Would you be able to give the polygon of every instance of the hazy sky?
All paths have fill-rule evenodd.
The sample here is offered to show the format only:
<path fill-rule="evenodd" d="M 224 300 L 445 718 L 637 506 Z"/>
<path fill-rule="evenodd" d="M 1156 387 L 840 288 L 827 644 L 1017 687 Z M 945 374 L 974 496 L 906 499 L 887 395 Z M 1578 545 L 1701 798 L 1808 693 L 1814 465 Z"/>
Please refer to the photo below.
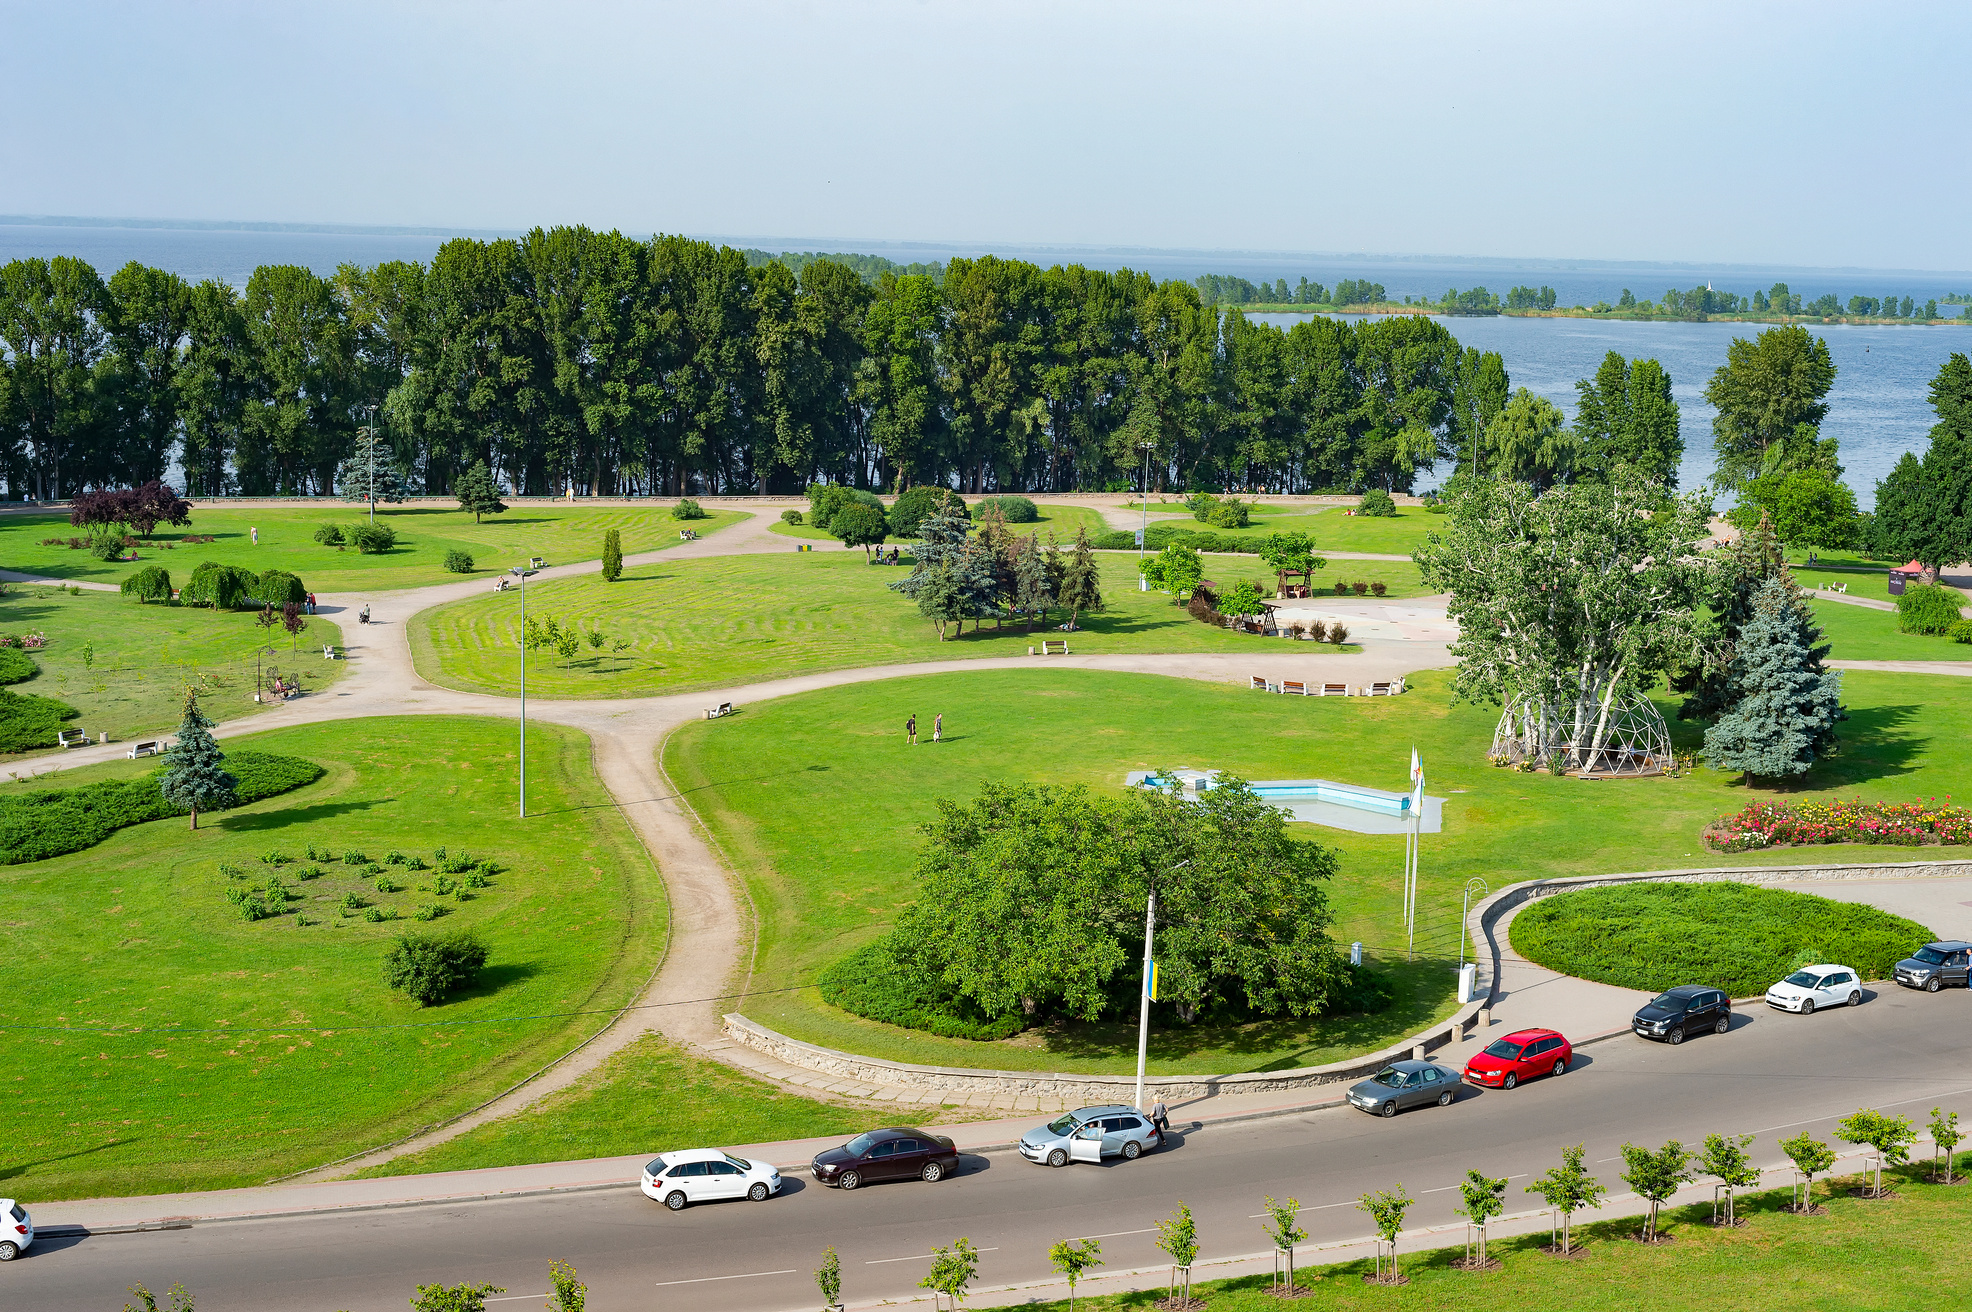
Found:
<path fill-rule="evenodd" d="M 1225 3 L 884 3 L 496 3 L 0 1 L 0 212 L 520 228 L 562 222 L 723 236 L 1557 257 L 1964 269 L 1972 176 L 1963 166 L 1972 5 L 1880 3 Z"/>

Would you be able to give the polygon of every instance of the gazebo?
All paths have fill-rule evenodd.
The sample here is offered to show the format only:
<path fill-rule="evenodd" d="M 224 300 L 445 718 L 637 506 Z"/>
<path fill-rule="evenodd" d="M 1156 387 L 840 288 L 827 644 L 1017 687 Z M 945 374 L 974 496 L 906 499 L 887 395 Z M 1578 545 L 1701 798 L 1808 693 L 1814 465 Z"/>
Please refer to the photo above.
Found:
<path fill-rule="evenodd" d="M 1638 777 L 1671 771 L 1674 761 L 1667 725 L 1656 705 L 1644 691 L 1632 689 L 1615 696 L 1605 717 L 1598 715 L 1595 724 L 1585 726 L 1591 741 L 1579 741 L 1570 710 L 1542 705 L 1533 698 L 1516 698 L 1508 702 L 1497 725 L 1488 759 L 1515 764 L 1531 761 L 1535 766 L 1560 766 L 1559 772 L 1586 777 Z"/>
<path fill-rule="evenodd" d="M 1902 567 L 1892 567 L 1888 572 L 1888 593 L 1893 596 L 1902 596 L 1911 582 L 1926 583 L 1935 582 L 1936 573 L 1917 559 Z"/>

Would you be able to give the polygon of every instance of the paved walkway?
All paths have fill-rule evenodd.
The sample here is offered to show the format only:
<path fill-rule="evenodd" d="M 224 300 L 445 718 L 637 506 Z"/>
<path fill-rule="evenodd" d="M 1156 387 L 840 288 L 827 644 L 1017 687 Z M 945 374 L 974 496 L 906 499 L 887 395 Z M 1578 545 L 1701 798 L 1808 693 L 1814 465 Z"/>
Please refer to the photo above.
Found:
<path fill-rule="evenodd" d="M 76 587 L 92 591 L 119 592 L 121 587 L 117 584 L 79 580 L 53 578 L 10 570 L 0 569 L 0 581 L 30 585 L 61 587 Z"/>
<path fill-rule="evenodd" d="M 1829 660 L 1826 665 L 1835 669 L 1955 676 L 1972 676 L 1972 660 L 1958 662 L 1944 661 L 1865 660 Z"/>

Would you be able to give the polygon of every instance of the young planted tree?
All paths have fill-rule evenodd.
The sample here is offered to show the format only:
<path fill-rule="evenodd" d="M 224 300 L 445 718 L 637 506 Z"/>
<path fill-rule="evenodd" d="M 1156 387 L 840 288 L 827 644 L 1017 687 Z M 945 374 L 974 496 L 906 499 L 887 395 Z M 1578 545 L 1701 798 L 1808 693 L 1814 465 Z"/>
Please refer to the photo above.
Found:
<path fill-rule="evenodd" d="M 1585 1167 L 1585 1144 L 1562 1149 L 1562 1162 L 1525 1187 L 1525 1191 L 1539 1194 L 1560 1220 L 1561 1255 L 1566 1256 L 1571 1252 L 1571 1224 L 1574 1211 L 1596 1208 L 1608 1191 Z"/>
<path fill-rule="evenodd" d="M 1388 1249 L 1389 1269 L 1386 1277 L 1382 1266 L 1383 1248 L 1379 1248 L 1374 1279 L 1379 1283 L 1403 1283 L 1403 1278 L 1399 1270 L 1396 1247 L 1406 1213 L 1414 1201 L 1400 1183 L 1395 1192 L 1379 1191 L 1362 1195 L 1357 1207 L 1370 1216 L 1382 1245 Z"/>
<path fill-rule="evenodd" d="M 165 800 L 190 812 L 190 829 L 197 830 L 199 812 L 225 809 L 237 804 L 236 779 L 221 767 L 224 757 L 211 734 L 212 723 L 200 710 L 195 689 L 187 691 L 176 744 L 165 753 L 165 765 L 160 778 L 160 788 Z"/>
<path fill-rule="evenodd" d="M 1752 778 L 1784 779 L 1805 773 L 1838 743 L 1835 726 L 1846 715 L 1840 703 L 1842 671 L 1822 669 L 1785 582 L 1771 578 L 1755 596 L 1755 613 L 1742 629 L 1727 671 L 1725 692 L 1729 708 L 1705 732 L 1705 755 L 1713 768 L 1740 771 Z"/>
<path fill-rule="evenodd" d="M 1838 1122 L 1835 1131 L 1836 1137 L 1844 1142 L 1865 1145 L 1874 1150 L 1875 1183 L 1873 1187 L 1865 1185 L 1865 1197 L 1886 1197 L 1882 1176 L 1885 1166 L 1894 1168 L 1908 1163 L 1910 1150 L 1917 1138 L 1917 1131 L 1908 1118 L 1886 1116 L 1872 1109 L 1863 1108 Z"/>
<path fill-rule="evenodd" d="M 1104 607 L 1099 568 L 1085 528 L 1079 530 L 1072 550 L 1064 565 L 1057 590 L 1058 602 L 1071 610 L 1069 629 L 1075 630 L 1081 613 L 1100 612 Z"/>
<path fill-rule="evenodd" d="M 1296 1245 L 1308 1237 L 1307 1232 L 1298 1225 L 1299 1202 L 1291 1196 L 1283 1202 L 1277 1202 L 1271 1195 L 1264 1198 L 1264 1208 L 1267 1218 L 1262 1230 L 1273 1243 L 1277 1256 L 1285 1258 L 1285 1278 L 1282 1284 L 1280 1265 L 1277 1260 L 1274 1292 L 1290 1297 L 1294 1296 L 1295 1286 L 1294 1258 Z"/>
<path fill-rule="evenodd" d="M 821 1265 L 815 1272 L 816 1283 L 824 1298 L 824 1312 L 842 1308 L 841 1297 L 841 1267 L 839 1255 L 832 1245 L 825 1249 Z"/>
<path fill-rule="evenodd" d="M 614 582 L 621 574 L 623 563 L 620 531 L 612 528 L 605 531 L 602 558 L 602 575 L 606 582 Z"/>
<path fill-rule="evenodd" d="M 1288 574 L 1306 574 L 1310 571 L 1325 568 L 1326 561 L 1316 554 L 1312 536 L 1300 530 L 1286 533 L 1274 532 L 1259 544 L 1259 554 L 1275 572 L 1278 586 L 1284 586 Z"/>
<path fill-rule="evenodd" d="M 1727 1136 L 1715 1133 L 1706 1137 L 1698 1165 L 1700 1171 L 1719 1180 L 1724 1192 L 1723 1209 L 1715 1208 L 1714 1222 L 1730 1227 L 1737 1226 L 1734 1198 L 1736 1190 L 1752 1187 L 1758 1183 L 1761 1173 L 1747 1155 L 1746 1149 L 1755 1140 L 1753 1135 Z"/>
<path fill-rule="evenodd" d="M 301 605 L 293 601 L 287 601 L 282 604 L 281 621 L 282 625 L 291 638 L 291 653 L 298 651 L 298 638 L 308 627 Z"/>
<path fill-rule="evenodd" d="M 560 1260 L 553 1260 L 549 1270 L 550 1295 L 546 1306 L 549 1312 L 584 1312 L 587 1288 L 578 1280 L 576 1269 L 570 1264 Z"/>
<path fill-rule="evenodd" d="M 1048 1257 L 1054 1268 L 1064 1276 L 1070 1289 L 1071 1312 L 1075 1307 L 1076 1286 L 1083 1272 L 1101 1264 L 1101 1247 L 1098 1240 L 1088 1239 L 1079 1243 L 1068 1240 L 1057 1241 L 1049 1250 Z"/>
<path fill-rule="evenodd" d="M 1180 542 L 1175 542 L 1166 546 L 1158 555 L 1144 558 L 1140 571 L 1150 583 L 1176 596 L 1187 595 L 1198 585 L 1203 576 L 1203 563 L 1198 552 Z"/>
<path fill-rule="evenodd" d="M 1660 1207 L 1685 1183 L 1691 1179 L 1693 1155 L 1678 1140 L 1670 1140 L 1660 1150 L 1653 1151 L 1627 1142 L 1620 1149 L 1627 1168 L 1620 1177 L 1650 1205 L 1641 1237 L 1646 1244 L 1658 1241 L 1657 1220 Z"/>
<path fill-rule="evenodd" d="M 939 1295 L 948 1300 L 953 1310 L 968 1296 L 970 1281 L 977 1275 L 978 1251 L 967 1238 L 961 1237 L 948 1248 L 938 1247 L 933 1248 L 931 1269 L 918 1285 L 934 1291 L 934 1307 L 938 1306 Z"/>
<path fill-rule="evenodd" d="M 463 1283 L 455 1286 L 434 1284 L 417 1286 L 416 1295 L 409 1301 L 414 1312 L 484 1312 L 488 1295 L 505 1293 L 504 1288 L 486 1284 Z"/>
<path fill-rule="evenodd" d="M 480 523 L 483 515 L 502 513 L 508 508 L 501 499 L 498 488 L 486 463 L 482 460 L 472 466 L 454 482 L 454 492 L 462 511 L 474 514 L 476 523 Z"/>
<path fill-rule="evenodd" d="M 1468 1250 L 1468 1261 L 1473 1269 L 1488 1269 L 1487 1231 L 1490 1220 L 1504 1212 L 1503 1196 L 1508 1181 L 1504 1178 L 1488 1178 L 1476 1169 L 1469 1169 L 1459 1186 L 1463 1206 L 1460 1210 L 1476 1232 L 1476 1251 Z"/>
<path fill-rule="evenodd" d="M 1804 1180 L 1805 1185 L 1792 1209 L 1801 1214 L 1811 1213 L 1814 1209 L 1812 1194 L 1815 1177 L 1831 1170 L 1837 1158 L 1827 1143 L 1815 1139 L 1804 1130 L 1800 1135 L 1780 1141 L 1780 1145 Z"/>
<path fill-rule="evenodd" d="M 1218 603 L 1222 613 L 1233 617 L 1246 618 L 1259 614 L 1262 610 L 1260 589 L 1249 581 L 1241 581 L 1226 592 Z"/>
<path fill-rule="evenodd" d="M 1172 1217 L 1156 1221 L 1158 1236 L 1156 1246 L 1170 1257 L 1173 1264 L 1173 1278 L 1169 1292 L 1172 1297 L 1181 1301 L 1179 1306 L 1189 1306 L 1191 1270 L 1199 1251 L 1195 1219 L 1188 1205 L 1180 1202 Z"/>
<path fill-rule="evenodd" d="M 1928 1128 L 1934 1144 L 1934 1182 L 1939 1180 L 1936 1170 L 1936 1162 L 1941 1155 L 1944 1166 L 1944 1171 L 1941 1183 L 1951 1185 L 1956 1147 L 1966 1138 L 1964 1133 L 1958 1126 L 1958 1112 L 1944 1114 L 1934 1106 Z"/>
<path fill-rule="evenodd" d="M 122 1312 L 160 1312 L 160 1306 L 155 1295 L 141 1283 L 130 1287 L 129 1292 L 139 1300 L 137 1304 L 126 1303 Z M 166 1294 L 170 1301 L 164 1312 L 195 1312 L 194 1297 L 180 1284 L 174 1283 Z"/>

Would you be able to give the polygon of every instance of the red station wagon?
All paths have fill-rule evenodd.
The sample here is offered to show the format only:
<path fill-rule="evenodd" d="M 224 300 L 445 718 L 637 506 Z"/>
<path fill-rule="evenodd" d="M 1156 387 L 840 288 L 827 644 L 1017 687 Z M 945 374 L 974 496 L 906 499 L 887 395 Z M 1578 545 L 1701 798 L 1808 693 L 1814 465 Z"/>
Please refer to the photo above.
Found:
<path fill-rule="evenodd" d="M 1465 1080 L 1484 1087 L 1510 1089 L 1523 1080 L 1544 1074 L 1561 1075 L 1572 1057 L 1572 1047 L 1567 1039 L 1553 1030 L 1536 1028 L 1518 1031 L 1495 1041 L 1469 1059 L 1462 1073 Z"/>

